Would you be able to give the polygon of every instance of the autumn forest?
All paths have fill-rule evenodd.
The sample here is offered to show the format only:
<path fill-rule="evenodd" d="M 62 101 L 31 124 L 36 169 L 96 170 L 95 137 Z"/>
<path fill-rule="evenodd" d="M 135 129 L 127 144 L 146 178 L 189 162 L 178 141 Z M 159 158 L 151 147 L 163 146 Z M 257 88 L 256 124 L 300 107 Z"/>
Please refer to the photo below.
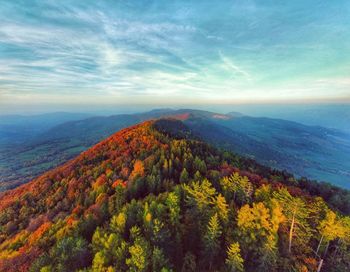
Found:
<path fill-rule="evenodd" d="M 181 121 L 169 118 L 146 122 L 120 131 L 63 165 L 46 173 L 27 184 L 3 193 L 0 198 L 0 271 L 82 271 L 163 271 L 348 271 L 350 264 L 350 203 L 348 191 L 328 185 L 295 178 L 286 172 L 274 170 L 260 165 L 254 161 L 223 150 L 219 150 L 201 141 Z"/>

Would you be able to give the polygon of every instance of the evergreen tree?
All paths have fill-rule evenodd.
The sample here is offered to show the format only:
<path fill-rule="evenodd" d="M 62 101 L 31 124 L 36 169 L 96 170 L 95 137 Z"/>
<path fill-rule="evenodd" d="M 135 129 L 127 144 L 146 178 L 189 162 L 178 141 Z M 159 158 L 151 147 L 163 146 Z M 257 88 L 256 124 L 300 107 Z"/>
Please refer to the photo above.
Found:
<path fill-rule="evenodd" d="M 180 180 L 179 178 L 180 183 L 187 183 L 189 180 L 189 175 L 186 169 L 187 168 L 184 168 L 181 173 L 180 176 Z"/>
<path fill-rule="evenodd" d="M 153 249 L 152 258 L 152 271 L 163 271 L 167 269 L 168 265 L 168 261 L 164 255 L 164 254 L 161 248 L 156 247 Z"/>
<path fill-rule="evenodd" d="M 341 220 L 339 220 L 334 212 L 330 210 L 326 210 L 326 214 L 324 219 L 320 221 L 320 223 L 318 227 L 319 232 L 321 236 L 315 253 L 317 255 L 316 256 L 320 257 L 319 270 L 321 270 L 323 264 L 323 260 L 326 256 L 328 252 L 329 244 L 332 241 L 338 238 L 338 239 L 342 239 L 346 235 L 347 229 L 346 231 L 346 227 L 344 224 L 343 225 Z M 326 244 L 325 248 L 324 253 L 323 255 L 319 254 L 319 251 L 322 245 L 322 242 Z"/>
<path fill-rule="evenodd" d="M 242 207 L 239 211 L 237 224 L 239 229 L 240 238 L 242 242 L 241 245 L 245 247 L 245 254 L 249 255 L 251 263 L 254 259 L 255 262 L 260 268 L 271 269 L 275 266 L 278 237 L 278 231 L 280 223 L 283 221 L 283 216 L 281 210 L 277 204 L 273 210 L 269 209 L 264 203 L 261 202 L 253 204 L 252 208 L 247 204 Z"/>
<path fill-rule="evenodd" d="M 180 201 L 178 195 L 174 192 L 170 192 L 167 197 L 166 202 L 166 204 L 169 210 L 169 216 L 171 224 L 176 228 L 177 228 L 179 224 L 180 214 Z"/>
<path fill-rule="evenodd" d="M 291 253 L 294 239 L 297 238 L 300 243 L 298 244 L 306 246 L 308 241 L 310 238 L 310 228 L 307 220 L 310 212 L 306 206 L 305 202 L 300 198 L 296 198 L 291 196 L 287 189 L 283 188 L 278 191 L 273 193 L 274 197 L 278 200 L 282 207 L 285 216 L 287 220 L 289 230 L 288 241 L 288 252 Z M 299 248 L 299 250 L 303 248 Z"/>
<path fill-rule="evenodd" d="M 215 209 L 217 212 L 219 216 L 219 217 L 223 223 L 226 223 L 228 219 L 228 213 L 229 211 L 228 206 L 226 202 L 226 199 L 220 194 L 218 194 L 215 200 Z"/>
<path fill-rule="evenodd" d="M 195 171 L 199 171 L 200 174 L 205 175 L 207 171 L 207 167 L 205 162 L 198 157 L 196 155 L 194 162 L 194 169 Z"/>
<path fill-rule="evenodd" d="M 126 216 L 124 212 L 120 212 L 117 216 L 113 216 L 110 222 L 110 229 L 113 231 L 117 233 L 123 234 L 124 232 L 126 221 Z"/>
<path fill-rule="evenodd" d="M 251 198 L 253 193 L 253 187 L 251 183 L 248 178 L 244 176 L 244 177 L 240 176 L 237 172 L 232 175 L 228 177 L 225 177 L 219 181 L 222 187 L 224 192 L 226 192 L 226 197 L 229 199 L 233 199 L 234 201 L 238 201 L 241 204 L 247 203 Z"/>
<path fill-rule="evenodd" d="M 204 211 L 208 206 L 213 204 L 214 202 L 214 198 L 216 194 L 216 192 L 215 188 L 213 188 L 212 184 L 206 179 L 205 178 L 202 182 L 196 181 L 191 183 L 190 185 L 184 184 L 183 187 L 186 194 L 186 201 L 188 205 L 192 206 L 197 207 L 199 211 Z"/>
<path fill-rule="evenodd" d="M 129 248 L 129 258 L 126 259 L 126 263 L 128 267 L 128 271 L 137 272 L 141 272 L 146 271 L 149 269 L 149 265 L 151 260 L 150 255 L 150 250 L 149 246 L 147 242 L 141 235 L 141 229 L 136 226 L 135 226 L 131 228 L 130 232 L 130 236 L 133 242 L 133 243 Z"/>
<path fill-rule="evenodd" d="M 240 272 L 244 271 L 243 264 L 244 261 L 240 254 L 240 248 L 239 243 L 235 242 L 237 243 L 231 243 L 227 250 L 227 257 L 225 261 L 226 265 L 227 265 L 228 271 L 233 272 Z"/>
<path fill-rule="evenodd" d="M 163 176 L 165 177 L 169 177 L 169 163 L 167 159 L 164 160 L 163 169 Z"/>
<path fill-rule="evenodd" d="M 129 271 L 136 272 L 148 271 L 147 270 L 148 264 L 147 253 L 147 249 L 140 241 L 136 241 L 133 245 L 129 247 L 129 252 L 130 256 L 127 260 L 126 258 L 126 263 L 128 266 Z"/>
<path fill-rule="evenodd" d="M 218 255 L 220 247 L 220 239 L 222 232 L 222 228 L 221 228 L 217 213 L 216 213 L 210 218 L 204 238 L 204 260 L 209 262 L 209 271 L 210 269 L 211 271 L 213 262 L 216 256 Z"/>

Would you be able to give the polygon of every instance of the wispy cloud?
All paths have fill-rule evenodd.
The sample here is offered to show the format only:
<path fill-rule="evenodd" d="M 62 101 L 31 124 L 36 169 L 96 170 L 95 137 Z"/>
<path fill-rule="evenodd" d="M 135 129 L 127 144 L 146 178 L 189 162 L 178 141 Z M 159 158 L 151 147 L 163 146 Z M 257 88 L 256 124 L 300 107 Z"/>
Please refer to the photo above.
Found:
<path fill-rule="evenodd" d="M 53 1 L 19 4 L 12 1 L 5 1 L 0 10 L 0 104 L 9 101 L 50 101 L 50 97 L 63 101 L 79 96 L 82 102 L 95 98 L 95 102 L 116 100 L 142 103 L 146 98 L 150 100 L 160 97 L 165 99 L 182 101 L 247 99 L 254 97 L 270 99 L 274 98 L 335 97 L 342 96 L 348 87 L 348 80 L 350 57 L 343 52 L 348 52 L 350 41 L 350 27 L 343 27 L 349 20 L 349 2 L 341 1 L 335 6 L 345 11 L 330 19 L 322 15 L 334 13 L 333 7 L 326 10 L 322 7 L 310 14 L 307 5 L 300 6 L 296 4 L 263 6 L 251 1 L 239 4 L 229 1 L 218 4 L 205 4 L 185 3 L 178 4 L 162 3 L 146 4 L 141 1 L 133 3 L 120 2 L 76 3 L 63 1 L 59 3 Z"/>
<path fill-rule="evenodd" d="M 235 64 L 233 63 L 232 59 L 230 59 L 227 57 L 223 55 L 221 51 L 219 51 L 219 54 L 220 58 L 224 64 L 227 69 L 230 70 L 235 74 L 233 75 L 243 75 L 245 78 L 250 79 L 251 79 L 251 77 L 249 73 L 248 73 L 244 70 Z"/>

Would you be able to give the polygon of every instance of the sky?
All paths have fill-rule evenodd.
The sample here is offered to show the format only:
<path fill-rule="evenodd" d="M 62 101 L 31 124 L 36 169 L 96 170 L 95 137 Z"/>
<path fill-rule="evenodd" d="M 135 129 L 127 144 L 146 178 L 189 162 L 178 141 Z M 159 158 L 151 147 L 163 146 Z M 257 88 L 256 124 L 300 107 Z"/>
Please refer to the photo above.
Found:
<path fill-rule="evenodd" d="M 172 105 L 256 103 L 350 103 L 350 0 L 327 1 L 300 0 L 286 1 L 253 0 L 227 1 L 124 1 L 64 1 L 0 0 L 0 112 L 9 112 L 20 108 L 60 106 L 64 108 L 75 107 L 100 107 L 106 105 Z"/>

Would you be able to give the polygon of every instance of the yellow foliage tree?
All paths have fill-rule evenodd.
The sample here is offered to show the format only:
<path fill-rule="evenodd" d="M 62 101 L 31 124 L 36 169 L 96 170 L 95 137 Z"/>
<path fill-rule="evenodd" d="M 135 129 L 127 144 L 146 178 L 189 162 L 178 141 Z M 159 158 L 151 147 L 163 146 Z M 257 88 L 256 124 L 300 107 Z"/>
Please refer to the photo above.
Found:
<path fill-rule="evenodd" d="M 226 264 L 228 268 L 228 271 L 233 272 L 240 272 L 244 271 L 244 269 L 243 265 L 244 261 L 240 253 L 240 248 L 239 243 L 235 242 L 230 244 L 227 250 L 227 257 L 225 261 Z"/>

